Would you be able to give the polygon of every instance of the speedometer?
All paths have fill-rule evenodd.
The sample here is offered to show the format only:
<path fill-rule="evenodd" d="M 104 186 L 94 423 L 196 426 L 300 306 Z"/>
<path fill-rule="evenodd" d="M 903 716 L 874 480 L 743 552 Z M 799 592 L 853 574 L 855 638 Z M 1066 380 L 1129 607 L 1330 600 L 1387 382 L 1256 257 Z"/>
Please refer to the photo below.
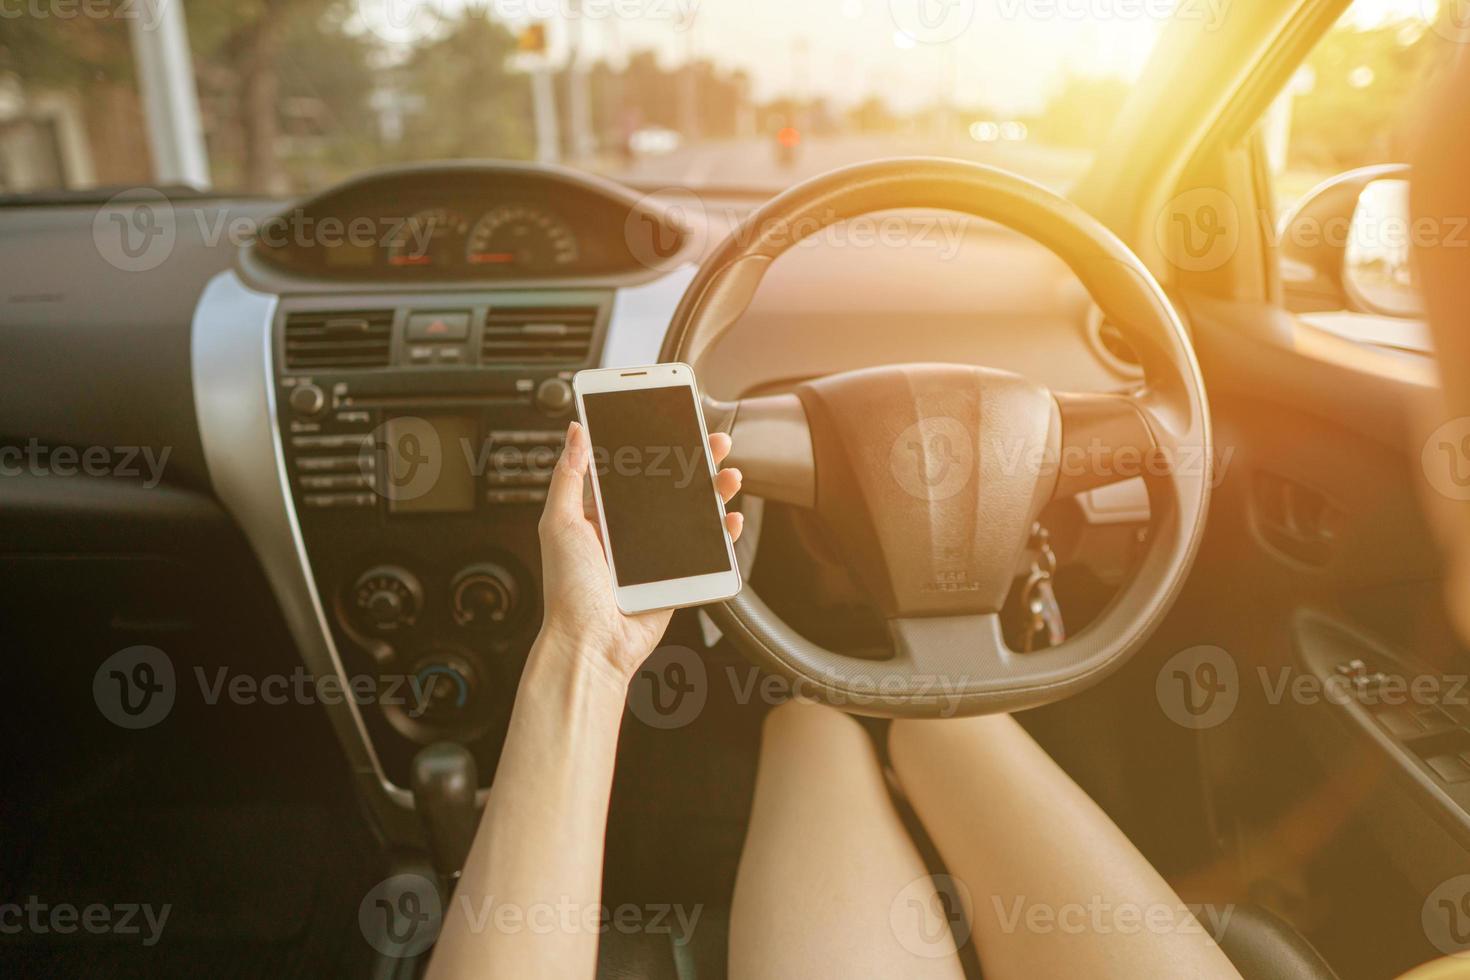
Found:
<path fill-rule="evenodd" d="M 432 208 L 414 214 L 398 224 L 387 244 L 387 260 L 390 266 L 404 268 L 430 267 L 442 268 L 453 264 L 467 230 L 468 220 L 457 211 L 445 208 Z"/>
<path fill-rule="evenodd" d="M 520 272 L 542 272 L 572 266 L 580 256 L 577 238 L 569 226 L 557 216 L 537 208 L 518 205 L 496 207 L 482 215 L 470 231 L 466 252 L 466 262 L 474 266 L 503 268 Z"/>

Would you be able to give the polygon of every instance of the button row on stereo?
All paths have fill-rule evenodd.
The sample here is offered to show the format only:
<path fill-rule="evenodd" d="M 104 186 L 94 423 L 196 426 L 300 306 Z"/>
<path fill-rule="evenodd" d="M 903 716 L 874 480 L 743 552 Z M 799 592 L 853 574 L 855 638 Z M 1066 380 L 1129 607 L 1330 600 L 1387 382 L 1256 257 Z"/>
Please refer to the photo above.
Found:
<path fill-rule="evenodd" d="M 444 346 L 414 345 L 409 348 L 410 362 L 415 365 L 436 364 L 449 364 L 456 365 L 465 363 L 467 351 L 459 346 Z"/>
<path fill-rule="evenodd" d="M 359 450 L 370 447 L 372 443 L 372 433 L 358 433 L 353 434 L 319 435 L 304 435 L 292 437 L 292 448 L 299 450 L 327 450 L 331 451 L 350 450 Z"/>
<path fill-rule="evenodd" d="M 306 456 L 298 457 L 295 463 L 297 469 L 303 473 L 339 473 L 372 471 L 376 469 L 377 458 L 372 455 L 353 455 L 351 456 Z"/>
<path fill-rule="evenodd" d="M 375 506 L 377 498 L 375 494 L 370 492 L 363 493 L 327 493 L 305 494 L 302 499 L 306 507 L 313 509 L 335 509 L 366 508 Z"/>
<path fill-rule="evenodd" d="M 487 472 L 486 481 L 490 486 L 499 487 L 543 487 L 549 485 L 553 473 L 549 470 L 541 471 L 503 472 Z"/>
<path fill-rule="evenodd" d="M 488 491 L 486 495 L 487 502 L 493 504 L 544 504 L 547 497 L 547 489 L 497 489 Z"/>
<path fill-rule="evenodd" d="M 302 475 L 299 479 L 300 488 L 307 491 L 374 490 L 375 481 L 372 475 L 343 473 L 330 475 Z"/>
<path fill-rule="evenodd" d="M 557 430 L 547 430 L 543 431 L 491 431 L 490 436 L 491 445 L 512 446 L 561 446 L 565 440 L 565 432 Z"/>

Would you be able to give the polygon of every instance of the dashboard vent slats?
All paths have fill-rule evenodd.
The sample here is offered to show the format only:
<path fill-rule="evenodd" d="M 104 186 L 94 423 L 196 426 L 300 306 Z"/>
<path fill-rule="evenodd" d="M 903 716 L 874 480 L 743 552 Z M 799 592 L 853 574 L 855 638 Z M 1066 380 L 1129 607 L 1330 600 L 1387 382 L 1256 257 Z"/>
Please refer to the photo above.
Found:
<path fill-rule="evenodd" d="M 287 370 L 360 369 L 388 367 L 390 360 L 394 310 L 312 312 L 293 313 L 288 316 L 285 329 L 285 357 Z"/>
<path fill-rule="evenodd" d="M 481 358 L 482 364 L 582 364 L 589 356 L 599 312 L 596 306 L 538 307 L 503 307 L 491 307 L 485 318 Z"/>

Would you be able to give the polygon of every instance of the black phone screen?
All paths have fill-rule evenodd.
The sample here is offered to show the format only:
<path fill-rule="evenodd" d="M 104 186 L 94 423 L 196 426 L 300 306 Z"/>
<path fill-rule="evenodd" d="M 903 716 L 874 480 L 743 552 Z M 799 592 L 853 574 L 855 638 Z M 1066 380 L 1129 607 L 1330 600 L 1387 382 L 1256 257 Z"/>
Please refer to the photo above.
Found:
<path fill-rule="evenodd" d="M 729 571 L 731 564 L 695 405 L 693 388 L 685 384 L 666 387 L 584 394 L 583 405 L 597 471 L 605 522 L 620 587 Z"/>

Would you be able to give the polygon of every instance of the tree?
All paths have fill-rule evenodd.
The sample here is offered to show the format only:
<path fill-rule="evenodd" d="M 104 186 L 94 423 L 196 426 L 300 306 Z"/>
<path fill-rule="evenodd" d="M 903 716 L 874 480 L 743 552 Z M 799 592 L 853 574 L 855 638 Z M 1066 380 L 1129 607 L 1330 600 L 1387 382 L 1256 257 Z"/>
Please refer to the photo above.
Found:
<path fill-rule="evenodd" d="M 1420 93 L 1441 52 L 1450 47 L 1415 18 L 1364 28 L 1349 22 L 1338 25 L 1324 37 L 1305 62 L 1310 86 L 1294 98 L 1290 148 L 1293 166 L 1332 173 L 1367 164 L 1404 158 L 1412 138 L 1414 96 Z"/>
<path fill-rule="evenodd" d="M 103 185 L 149 182 L 153 174 L 141 105 L 137 96 L 127 21 L 120 17 L 51 17 L 9 16 L 0 18 L 0 81 L 9 76 L 18 86 L 23 105 L 51 93 L 69 94 L 86 131 L 96 178 Z"/>
<path fill-rule="evenodd" d="M 224 138 L 221 149 L 238 153 L 239 186 L 257 193 L 280 194 L 290 190 L 280 153 L 282 80 L 289 55 L 287 40 L 302 31 L 341 36 L 342 0 L 244 0 L 238 3 L 189 3 L 185 7 L 196 68 L 206 99 L 213 103 L 216 123 L 235 128 L 237 139 Z M 300 50 L 307 64 L 326 65 L 320 54 Z M 326 16 L 335 7 L 336 18 Z"/>
<path fill-rule="evenodd" d="M 481 10 L 470 7 L 445 25 L 444 31 L 419 43 L 394 75 L 395 86 L 421 108 L 408 119 L 400 153 L 406 159 L 495 157 L 528 159 L 535 147 L 531 130 L 531 100 L 528 76 L 508 70 L 508 61 L 516 52 L 516 40 L 509 30 Z"/>
<path fill-rule="evenodd" d="M 372 89 L 371 42 L 345 32 L 345 22 L 354 5 L 344 0 L 247 0 L 231 4 L 191 0 L 184 5 L 215 184 L 269 194 L 293 190 L 292 169 L 302 169 L 282 141 L 284 112 L 308 102 L 333 133 L 327 157 L 334 165 L 357 163 L 372 128 L 367 100 Z M 104 183 L 141 182 L 151 179 L 129 34 L 131 16 L 137 16 L 138 4 L 112 0 L 117 17 L 0 17 L 0 71 L 19 78 L 23 95 L 57 91 L 74 93 L 82 107 L 98 177 Z M 334 167 L 316 167 L 315 182 Z"/>

